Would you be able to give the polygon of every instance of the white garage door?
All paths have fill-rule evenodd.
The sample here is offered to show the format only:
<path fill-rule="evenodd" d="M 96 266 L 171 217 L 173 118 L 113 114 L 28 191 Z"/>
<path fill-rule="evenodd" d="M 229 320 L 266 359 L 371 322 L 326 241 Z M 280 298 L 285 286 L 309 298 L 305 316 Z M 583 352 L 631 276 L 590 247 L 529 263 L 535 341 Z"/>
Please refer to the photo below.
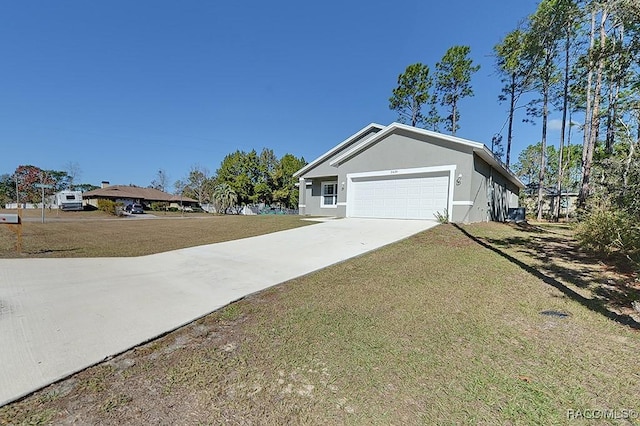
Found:
<path fill-rule="evenodd" d="M 354 178 L 352 182 L 351 196 L 348 200 L 350 216 L 355 217 L 413 219 L 435 219 L 435 212 L 443 214 L 447 207 L 449 183 L 449 176 L 439 176 L 433 177 L 409 175 L 410 176 L 398 176 Z"/>

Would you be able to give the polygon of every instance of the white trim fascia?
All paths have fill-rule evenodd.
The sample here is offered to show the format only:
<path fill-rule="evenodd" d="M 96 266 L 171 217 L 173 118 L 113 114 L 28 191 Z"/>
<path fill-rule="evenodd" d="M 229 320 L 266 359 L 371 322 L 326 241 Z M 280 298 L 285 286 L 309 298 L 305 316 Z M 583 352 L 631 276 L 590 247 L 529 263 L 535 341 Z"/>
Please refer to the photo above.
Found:
<path fill-rule="evenodd" d="M 345 202 L 339 202 L 338 201 L 337 206 L 345 206 L 348 204 Z"/>
<path fill-rule="evenodd" d="M 456 165 L 449 165 L 449 192 L 447 212 L 449 222 L 453 222 L 453 202 L 455 187 L 455 179 Z"/>
<path fill-rule="evenodd" d="M 380 170 L 381 171 L 363 172 L 351 173 L 347 174 L 347 179 L 359 178 L 366 177 L 377 177 L 397 175 L 418 174 L 430 173 L 447 171 L 451 171 L 455 172 L 456 168 L 456 165 L 445 165 L 443 166 L 435 166 L 415 168 L 402 169 Z"/>
<path fill-rule="evenodd" d="M 513 183 L 520 189 L 526 188 L 522 181 L 509 170 L 501 161 L 497 160 L 489 148 L 482 144 L 482 148 L 474 149 L 474 152 L 490 165 L 495 168 L 508 179 Z"/>
<path fill-rule="evenodd" d="M 351 217 L 351 212 L 353 204 L 349 204 L 349 200 L 353 198 L 353 179 L 365 177 L 374 177 L 397 176 L 412 174 L 425 174 L 441 172 L 449 172 L 449 185 L 447 209 L 449 222 L 453 220 L 452 215 L 453 198 L 454 194 L 456 165 L 446 165 L 442 166 L 438 166 L 415 168 L 386 170 L 369 172 L 350 173 L 346 175 L 347 183 L 347 190 L 346 217 Z"/>
<path fill-rule="evenodd" d="M 453 201 L 452 204 L 454 206 L 472 206 L 474 205 L 474 201 Z"/>
<path fill-rule="evenodd" d="M 311 162 L 293 174 L 294 177 L 298 177 L 316 166 L 330 157 L 343 148 L 359 138 L 364 134 L 373 130 L 374 129 L 378 129 L 378 131 L 382 131 L 385 127 L 385 126 L 375 123 L 371 123 L 366 126 L 340 143 Z"/>
<path fill-rule="evenodd" d="M 311 186 L 313 183 L 311 180 L 303 178 L 299 178 L 299 181 L 294 184 L 295 187 L 299 188 L 300 186 L 300 181 L 305 181 L 305 187 Z"/>

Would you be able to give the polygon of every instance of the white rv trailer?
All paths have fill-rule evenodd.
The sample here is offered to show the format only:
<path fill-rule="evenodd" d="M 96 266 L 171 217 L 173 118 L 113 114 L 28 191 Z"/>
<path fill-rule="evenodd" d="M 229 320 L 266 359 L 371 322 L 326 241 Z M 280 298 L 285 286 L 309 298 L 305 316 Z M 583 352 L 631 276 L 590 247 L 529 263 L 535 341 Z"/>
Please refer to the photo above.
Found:
<path fill-rule="evenodd" d="M 81 191 L 76 191 L 64 190 L 56 193 L 56 202 L 58 209 L 65 211 L 79 211 L 83 210 L 82 193 Z"/>

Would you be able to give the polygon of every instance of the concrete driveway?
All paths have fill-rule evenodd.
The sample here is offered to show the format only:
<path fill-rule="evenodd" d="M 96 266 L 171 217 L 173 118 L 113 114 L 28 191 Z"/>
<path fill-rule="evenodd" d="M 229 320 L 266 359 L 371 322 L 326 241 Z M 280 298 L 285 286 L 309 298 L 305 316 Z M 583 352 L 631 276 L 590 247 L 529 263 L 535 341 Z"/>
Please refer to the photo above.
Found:
<path fill-rule="evenodd" d="M 0 259 L 0 406 L 46 385 L 189 322 L 244 296 L 383 246 L 435 226 L 434 221 L 351 219 L 329 221 L 309 226 L 256 237 L 134 258 L 40 259 Z"/>

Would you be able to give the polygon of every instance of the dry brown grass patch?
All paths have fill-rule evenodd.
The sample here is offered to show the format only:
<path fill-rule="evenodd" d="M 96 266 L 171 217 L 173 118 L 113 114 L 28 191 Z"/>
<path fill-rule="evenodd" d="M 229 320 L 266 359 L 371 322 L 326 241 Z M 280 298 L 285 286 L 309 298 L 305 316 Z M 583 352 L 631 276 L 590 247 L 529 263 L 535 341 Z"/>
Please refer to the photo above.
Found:
<path fill-rule="evenodd" d="M 37 221 L 23 221 L 23 249 L 21 254 L 15 253 L 15 235 L 8 229 L 0 226 L 0 257 L 6 258 L 27 257 L 102 257 L 139 256 L 200 245 L 209 244 L 250 237 L 311 224 L 311 222 L 300 220 L 300 216 L 275 215 L 253 216 L 216 216 L 212 215 L 160 216 L 154 219 L 148 218 L 116 218 L 95 212 L 64 212 L 64 220 L 51 220 L 43 224 Z M 69 220 L 68 213 L 77 213 Z"/>
<path fill-rule="evenodd" d="M 640 334 L 573 299 L 526 268 L 540 260 L 530 253 L 526 241 L 534 236 L 504 225 L 491 224 L 462 227 L 447 224 L 387 247 L 253 295 L 178 330 L 8 406 L 0 408 L 0 422 L 82 423 L 95 424 L 459 424 L 566 424 L 568 410 L 623 409 L 639 411 L 640 377 L 635 367 L 640 349 Z M 563 316 L 541 314 L 550 311 L 568 314 Z M 535 232 L 535 238 L 545 239 L 544 232 Z M 539 273 L 549 274 L 555 269 L 541 269 Z M 483 246 L 490 243 L 501 252 Z"/>

